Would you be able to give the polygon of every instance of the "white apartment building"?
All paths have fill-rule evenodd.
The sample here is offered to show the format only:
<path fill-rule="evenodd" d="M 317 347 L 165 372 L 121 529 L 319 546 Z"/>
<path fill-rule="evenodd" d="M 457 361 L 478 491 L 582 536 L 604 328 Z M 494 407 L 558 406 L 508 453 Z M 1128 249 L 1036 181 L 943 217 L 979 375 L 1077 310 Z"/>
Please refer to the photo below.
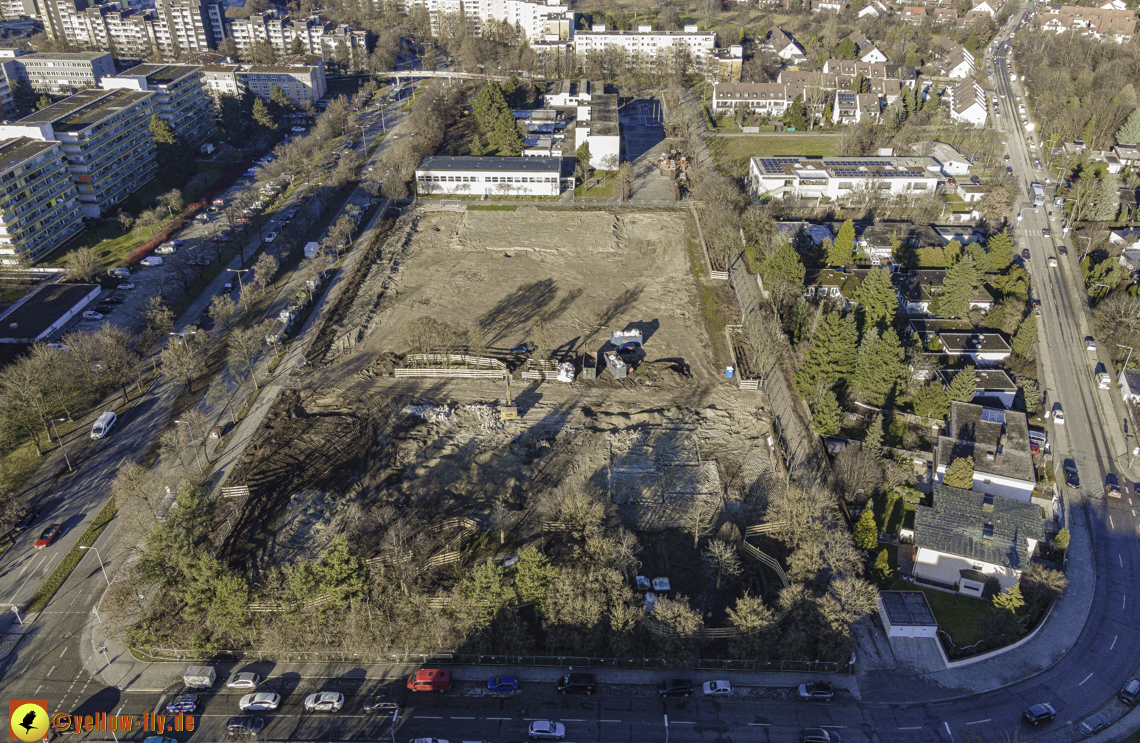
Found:
<path fill-rule="evenodd" d="M 970 124 L 976 128 L 984 126 L 988 116 L 988 109 L 984 89 L 972 79 L 966 79 L 948 88 L 950 108 L 950 115 L 953 120 Z"/>
<path fill-rule="evenodd" d="M 478 35 L 489 21 L 505 22 L 513 26 L 529 43 L 568 41 L 574 36 L 574 14 L 565 0 L 405 0 L 405 5 L 408 10 L 415 6 L 424 6 L 428 11 L 434 34 L 440 31 L 440 19 L 448 16 L 463 17 L 469 30 Z"/>
<path fill-rule="evenodd" d="M 554 157 L 463 157 L 429 156 L 422 159 L 415 171 L 416 191 L 422 195 L 441 194 L 483 196 L 558 196 L 561 192 L 561 159 Z"/>
<path fill-rule="evenodd" d="M 101 84 L 104 90 L 123 89 L 154 92 L 155 113 L 170 124 L 179 138 L 190 147 L 195 146 L 210 136 L 214 131 L 213 103 L 206 91 L 199 66 L 179 65 L 143 64 L 130 69 L 123 73 L 105 78 Z"/>
<path fill-rule="evenodd" d="M 813 198 L 824 198 L 842 202 L 868 191 L 880 195 L 912 198 L 929 198 L 936 193 L 939 165 L 932 157 L 905 157 L 843 157 L 812 159 L 800 157 L 753 157 L 750 166 L 750 190 L 754 196 Z"/>
<path fill-rule="evenodd" d="M 280 86 L 295 106 L 301 107 L 307 102 L 312 105 L 323 96 L 328 89 L 322 60 L 315 55 L 305 55 L 291 60 L 287 59 L 276 65 L 217 64 L 201 66 L 202 80 L 207 89 L 223 95 L 237 95 L 241 89 L 247 89 L 268 102 L 274 85 Z"/>
<path fill-rule="evenodd" d="M 81 89 L 97 87 L 104 77 L 115 74 L 115 65 L 110 53 L 102 52 L 81 52 L 65 53 L 44 52 L 40 53 L 11 49 L 0 49 L 0 60 L 14 60 L 13 71 L 18 78 L 25 80 L 34 92 L 58 95 L 74 93 Z"/>
<path fill-rule="evenodd" d="M 115 49 L 121 54 L 135 56 L 157 50 L 169 56 L 212 49 L 223 36 L 224 7 L 216 2 L 197 0 L 155 0 L 153 12 L 141 4 L 136 9 L 125 3 L 95 3 L 90 5 L 84 0 L 41 0 L 35 0 L 32 14 L 44 22 L 46 34 L 80 48 Z"/>
<path fill-rule="evenodd" d="M 34 259 L 58 246 L 82 229 L 82 213 L 75 188 L 58 142 L 41 141 L 25 137 L 0 140 L 0 255 L 24 254 Z"/>
<path fill-rule="evenodd" d="M 637 31 L 608 31 L 604 25 L 595 24 L 589 32 L 581 31 L 574 36 L 574 52 L 580 59 L 592 52 L 603 52 L 612 47 L 621 48 L 633 64 L 656 62 L 660 53 L 669 52 L 679 48 L 686 50 L 694 61 L 701 60 L 713 54 L 716 39 L 714 33 L 700 33 L 695 26 L 687 26 L 685 32 L 655 31 L 648 25 L 639 26 Z"/>
<path fill-rule="evenodd" d="M 280 54 L 288 54 L 294 49 L 294 40 L 299 40 L 304 53 L 330 57 L 342 43 L 348 49 L 366 53 L 367 32 L 360 30 L 355 30 L 347 25 L 324 21 L 317 16 L 300 19 L 293 19 L 272 10 L 261 13 L 255 13 L 246 18 L 226 19 L 227 35 L 232 38 L 240 53 L 257 43 L 268 42 Z"/>
<path fill-rule="evenodd" d="M 25 137 L 60 144 L 85 215 L 95 217 L 105 214 L 130 194 L 153 178 L 156 171 L 156 147 L 149 129 L 149 121 L 154 109 L 154 92 L 127 90 L 97 90 L 89 89 L 67 98 L 16 122 L 0 126 L 0 139 Z"/>

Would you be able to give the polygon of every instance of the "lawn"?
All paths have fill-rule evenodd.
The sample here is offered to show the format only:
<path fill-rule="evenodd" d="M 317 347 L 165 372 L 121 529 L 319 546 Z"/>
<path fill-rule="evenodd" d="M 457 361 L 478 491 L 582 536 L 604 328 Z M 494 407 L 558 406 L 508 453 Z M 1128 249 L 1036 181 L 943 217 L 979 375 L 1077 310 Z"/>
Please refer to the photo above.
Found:
<path fill-rule="evenodd" d="M 747 172 L 750 157 L 795 156 L 821 157 L 834 156 L 840 137 L 832 134 L 791 134 L 774 136 L 711 137 L 706 140 L 719 171 L 728 174 L 738 170 L 742 173 Z"/>
<path fill-rule="evenodd" d="M 135 227 L 132 231 L 125 233 L 115 219 L 107 219 L 94 228 L 81 231 L 78 235 L 53 252 L 43 261 L 44 265 L 57 267 L 62 265 L 66 255 L 75 250 L 84 247 L 91 248 L 96 252 L 100 267 L 122 266 L 133 249 L 151 236 L 151 229 L 142 227 Z M 162 226 L 156 226 L 153 231 L 158 232 Z"/>
<path fill-rule="evenodd" d="M 576 187 L 574 193 L 576 197 L 602 197 L 609 198 L 614 195 L 614 185 L 617 179 L 613 177 L 606 177 L 602 186 L 603 180 L 600 176 L 595 175 L 590 177 L 585 184 Z"/>

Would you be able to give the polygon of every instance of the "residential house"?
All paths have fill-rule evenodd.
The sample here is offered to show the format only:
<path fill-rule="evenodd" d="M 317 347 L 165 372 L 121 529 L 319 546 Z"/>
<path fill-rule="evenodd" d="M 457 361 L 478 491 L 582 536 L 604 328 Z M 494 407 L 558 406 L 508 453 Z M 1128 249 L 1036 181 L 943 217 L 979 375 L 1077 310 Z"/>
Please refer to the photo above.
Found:
<path fill-rule="evenodd" d="M 920 269 L 896 274 L 895 280 L 900 299 L 901 308 L 906 315 L 931 316 L 930 305 L 935 295 L 941 292 L 947 269 Z M 983 285 L 971 300 L 970 308 L 986 312 L 993 307 L 994 300 Z"/>
<path fill-rule="evenodd" d="M 832 124 L 858 124 L 866 118 L 877 121 L 881 113 L 881 108 L 879 96 L 873 93 L 857 93 L 838 91 L 832 110 Z"/>
<path fill-rule="evenodd" d="M 1128 228 L 1124 229 L 1115 229 L 1109 231 L 1109 240 L 1110 244 L 1121 246 L 1121 250 L 1140 250 L 1140 229 L 1136 228 Z"/>
<path fill-rule="evenodd" d="M 857 18 L 876 17 L 884 17 L 890 15 L 891 11 L 889 6 L 879 0 L 874 0 L 865 4 L 863 8 L 857 14 Z"/>
<path fill-rule="evenodd" d="M 576 107 L 585 103 L 589 103 L 593 94 L 599 94 L 604 93 L 604 83 L 587 81 L 576 82 L 566 79 L 560 81 L 549 83 L 544 97 L 545 105 L 552 107 Z"/>
<path fill-rule="evenodd" d="M 1095 8 L 1075 5 L 1050 6 L 1042 7 L 1034 18 L 1034 22 L 1043 30 L 1058 33 L 1074 33 L 1090 37 L 1094 39 L 1121 44 L 1130 42 L 1135 34 L 1137 19 L 1134 11 L 1111 0 Z"/>
<path fill-rule="evenodd" d="M 816 223 L 802 222 L 777 222 L 775 226 L 777 231 L 786 241 L 790 242 L 798 230 L 803 227 L 816 246 L 820 246 L 825 238 L 833 240 L 835 235 L 826 225 Z"/>
<path fill-rule="evenodd" d="M 33 261 L 57 247 L 81 230 L 83 214 L 78 201 L 78 196 L 59 142 L 19 137 L 0 141 L 0 182 L 5 186 L 0 205 L 0 256 L 22 255 Z"/>
<path fill-rule="evenodd" d="M 1017 585 L 1023 571 L 1028 569 L 1038 546 L 1044 539 L 1044 523 L 1039 506 L 999 495 L 934 484 L 931 505 L 918 504 L 915 510 L 915 559 L 912 576 L 918 580 L 953 589 L 964 594 L 982 598 L 987 580 L 992 576 L 999 581 L 1003 590 Z"/>
<path fill-rule="evenodd" d="M 797 97 L 804 95 L 806 88 L 802 86 L 779 83 L 715 83 L 713 89 L 712 113 L 717 116 L 740 110 L 751 111 L 774 118 L 783 116 Z"/>
<path fill-rule="evenodd" d="M 855 31 L 846 38 L 854 43 L 856 48 L 856 59 L 863 62 L 870 63 L 884 63 L 888 61 L 888 57 L 859 31 Z"/>
<path fill-rule="evenodd" d="M 9 74 L 9 65 L 3 65 L 9 83 L 19 80 L 25 81 L 33 92 L 52 95 L 70 95 L 82 89 L 97 87 L 104 77 L 115 74 L 115 64 L 109 52 L 27 52 L 16 49 L 1 49 L 0 58 L 13 60 L 13 75 Z"/>
<path fill-rule="evenodd" d="M 955 193 L 966 203 L 976 203 L 982 201 L 989 191 L 983 186 L 963 182 L 959 182 L 955 188 Z"/>
<path fill-rule="evenodd" d="M 802 64 L 807 58 L 802 47 L 789 35 L 777 27 L 772 27 L 767 42 L 768 47 L 781 59 L 794 65 Z"/>
<path fill-rule="evenodd" d="M 1123 166 L 1135 170 L 1140 164 L 1140 147 L 1134 144 L 1132 145 L 1117 145 L 1113 147 L 1113 152 Z"/>
<path fill-rule="evenodd" d="M 963 47 L 959 47 L 946 57 L 940 65 L 943 76 L 953 79 L 959 79 L 972 77 L 974 73 L 974 69 L 975 61 L 973 55 Z"/>
<path fill-rule="evenodd" d="M 722 50 L 716 50 L 716 35 L 712 33 L 701 33 L 696 25 L 685 26 L 683 31 L 655 31 L 651 25 L 639 25 L 636 31 L 607 30 L 604 24 L 594 24 L 589 31 L 578 31 L 573 38 L 574 53 L 580 63 L 597 55 L 620 51 L 631 67 L 656 70 L 662 65 L 672 64 L 681 59 L 690 60 L 697 69 L 703 72 L 706 78 L 715 82 L 739 82 L 743 53 L 742 47 L 738 45 Z"/>
<path fill-rule="evenodd" d="M 950 175 L 969 175 L 969 160 L 963 155 L 946 143 L 930 140 L 923 140 L 910 145 L 911 149 L 915 154 L 933 157 L 941 167 L 942 171 Z"/>
<path fill-rule="evenodd" d="M 950 94 L 950 115 L 952 120 L 968 124 L 980 129 L 986 122 L 988 115 L 984 89 L 971 78 L 959 82 L 948 89 Z"/>
<path fill-rule="evenodd" d="M 620 158 L 620 145 L 619 124 L 617 106 L 618 96 L 613 94 L 600 94 L 592 95 L 590 104 L 578 106 L 575 127 L 575 142 L 577 147 L 587 143 L 590 153 L 590 166 L 596 169 L 614 170 Z"/>
<path fill-rule="evenodd" d="M 1118 381 L 1122 394 L 1123 399 L 1134 404 L 1140 404 L 1140 369 L 1130 368 L 1121 371 L 1118 377 Z"/>
<path fill-rule="evenodd" d="M 862 268 L 856 268 L 849 270 L 842 270 L 829 268 L 810 272 L 805 276 L 805 289 L 804 296 L 814 301 L 829 300 L 837 304 L 844 309 L 855 306 L 855 294 L 865 279 L 868 269 Z"/>
<path fill-rule="evenodd" d="M 953 8 L 935 8 L 931 16 L 933 22 L 941 24 L 954 23 L 956 24 L 959 19 L 957 10 Z"/>
<path fill-rule="evenodd" d="M 179 138 L 190 147 L 198 145 L 214 132 L 213 100 L 206 92 L 199 66 L 152 64 L 142 64 L 119 74 L 106 77 L 101 84 L 102 89 L 127 89 L 154 92 L 155 113 L 170 124 Z"/>
<path fill-rule="evenodd" d="M 983 1 L 975 5 L 966 13 L 965 18 L 968 22 L 980 18 L 993 18 L 996 13 L 995 9 L 990 4 L 987 0 L 981 0 Z"/>
<path fill-rule="evenodd" d="M 992 369 L 978 368 L 973 371 L 975 378 L 975 387 L 972 402 L 979 405 L 990 408 L 1002 407 L 1008 410 L 1012 409 L 1015 401 L 1018 388 L 1013 379 L 1003 369 Z M 952 369 L 943 369 L 938 372 L 939 376 L 944 384 L 949 385 L 955 377 L 962 370 Z"/>
<path fill-rule="evenodd" d="M 956 458 L 972 457 L 974 465 L 973 491 L 1027 503 L 1031 501 L 1036 480 L 1030 445 L 1027 420 L 1024 413 L 955 401 L 951 403 L 949 425 L 939 437 L 936 453 L 934 482 L 941 483 L 948 467 Z"/>
<path fill-rule="evenodd" d="M 810 7 L 811 12 L 821 12 L 825 11 L 838 13 L 843 11 L 848 5 L 845 0 L 811 0 Z"/>
<path fill-rule="evenodd" d="M 920 24 L 928 18 L 926 6 L 905 6 L 899 13 L 900 19 L 907 23 L 916 24 Z"/>
<path fill-rule="evenodd" d="M 930 225 L 918 225 L 908 222 L 877 222 L 857 230 L 857 239 L 861 248 L 871 261 L 880 265 L 892 265 L 898 257 L 893 255 L 893 247 L 896 241 L 902 246 L 913 248 L 928 247 L 942 247 L 944 244 L 942 239 Z"/>

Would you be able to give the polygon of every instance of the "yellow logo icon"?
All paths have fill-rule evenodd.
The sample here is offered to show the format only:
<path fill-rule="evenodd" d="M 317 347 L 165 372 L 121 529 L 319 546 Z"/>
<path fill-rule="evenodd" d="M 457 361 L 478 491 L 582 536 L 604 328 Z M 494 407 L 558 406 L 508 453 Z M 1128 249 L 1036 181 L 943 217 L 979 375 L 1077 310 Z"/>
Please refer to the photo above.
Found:
<path fill-rule="evenodd" d="M 13 700 L 9 702 L 10 722 L 9 738 L 30 742 L 46 738 L 49 730 L 49 717 L 47 711 L 46 701 L 32 700 Z"/>

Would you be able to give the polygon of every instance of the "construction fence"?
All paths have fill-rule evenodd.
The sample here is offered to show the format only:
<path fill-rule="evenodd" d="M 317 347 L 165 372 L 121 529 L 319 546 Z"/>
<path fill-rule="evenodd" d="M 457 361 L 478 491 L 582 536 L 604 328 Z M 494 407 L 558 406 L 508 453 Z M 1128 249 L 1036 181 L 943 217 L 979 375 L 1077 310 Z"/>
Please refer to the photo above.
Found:
<path fill-rule="evenodd" d="M 645 670 L 717 670 L 751 672 L 833 674 L 850 668 L 845 664 L 821 661 L 703 659 L 689 661 L 654 658 L 606 658 L 571 656 L 532 656 L 440 654 L 386 654 L 363 651 L 284 651 L 224 650 L 215 652 L 211 660 L 227 662 L 267 661 L 305 663 L 362 663 L 407 666 L 442 665 L 447 666 L 522 667 L 579 668 Z M 135 648 L 136 656 L 154 661 L 187 662 L 204 660 L 191 650 L 153 648 L 145 651 Z"/>

